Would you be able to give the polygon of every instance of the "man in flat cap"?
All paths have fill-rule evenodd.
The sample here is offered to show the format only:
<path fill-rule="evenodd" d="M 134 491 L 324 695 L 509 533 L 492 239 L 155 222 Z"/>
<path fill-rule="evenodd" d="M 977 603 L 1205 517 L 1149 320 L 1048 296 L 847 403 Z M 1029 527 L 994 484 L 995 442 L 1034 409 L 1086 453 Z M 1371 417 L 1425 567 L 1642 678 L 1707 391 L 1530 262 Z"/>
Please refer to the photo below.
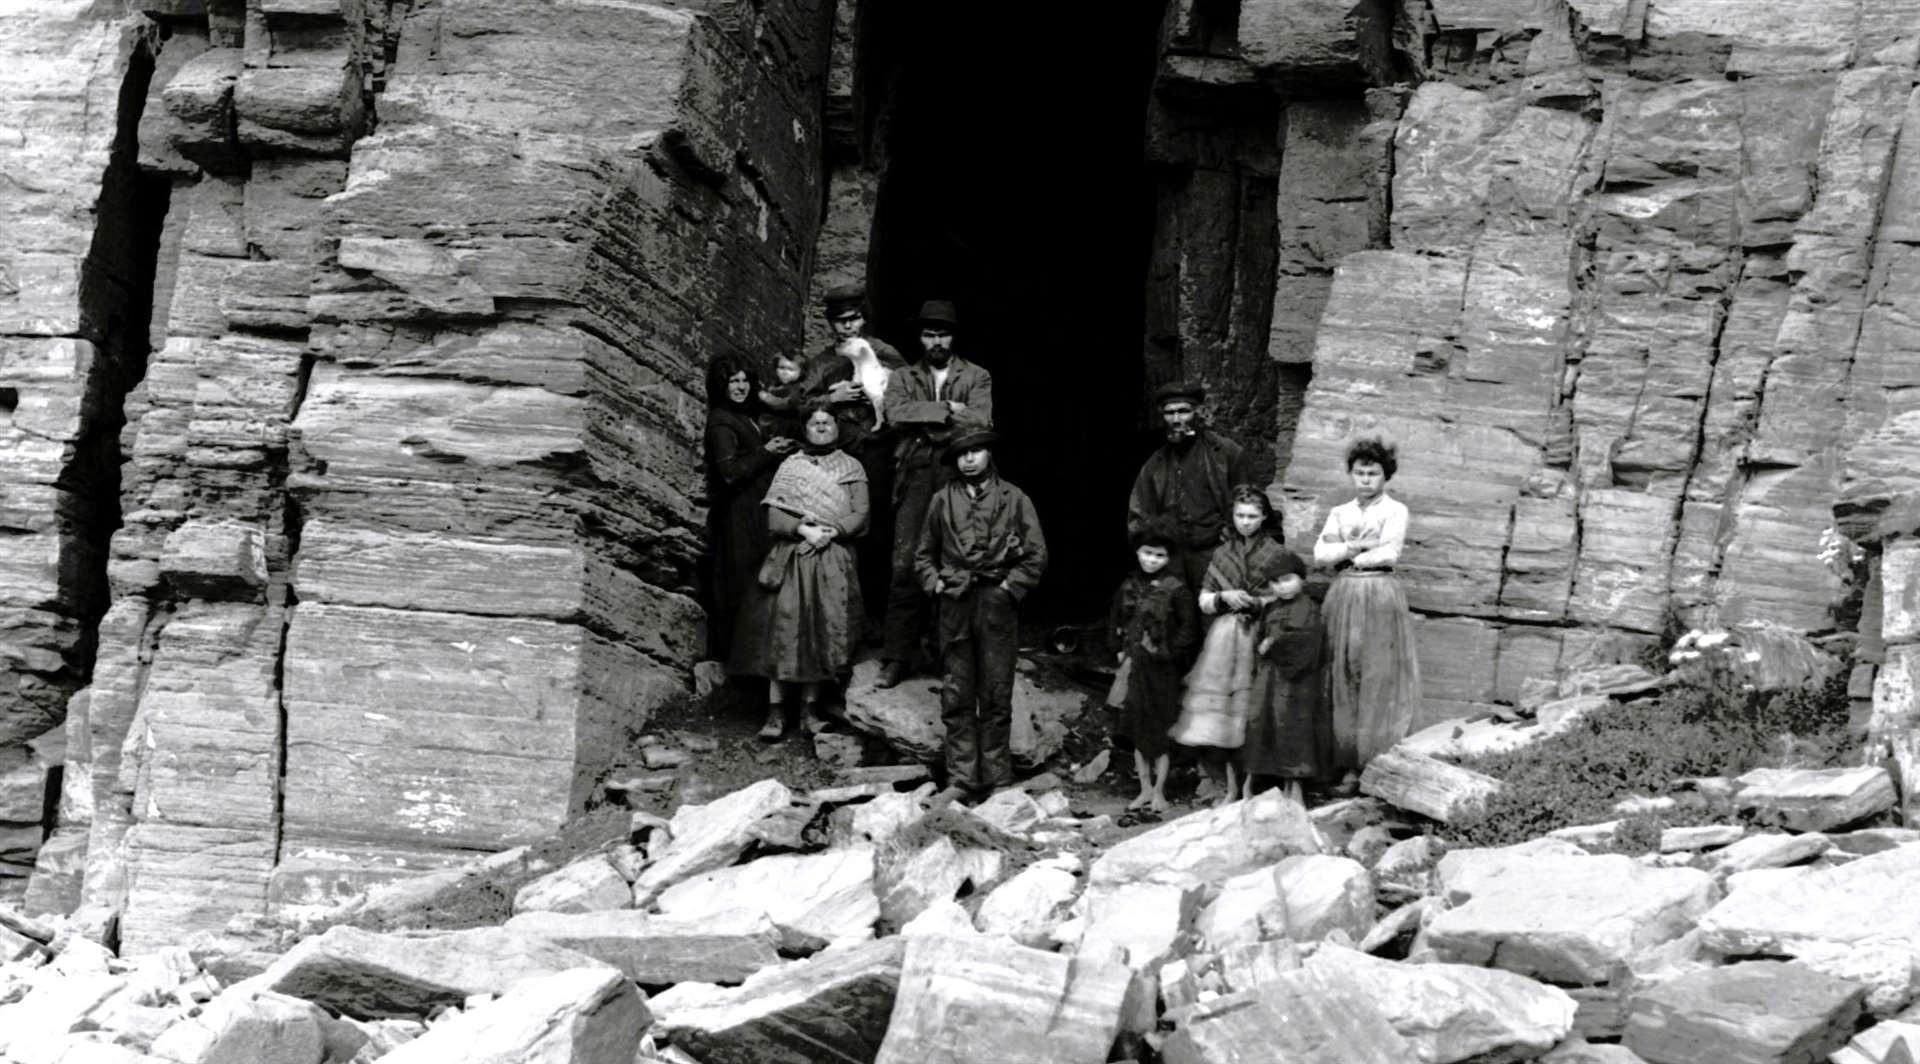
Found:
<path fill-rule="evenodd" d="M 1012 696 L 1018 644 L 1015 605 L 1039 582 L 1047 563 L 1047 548 L 1036 510 L 1024 492 L 999 477 L 991 457 L 998 438 L 990 429 L 964 424 L 944 449 L 944 459 L 957 473 L 933 494 L 914 552 L 914 571 L 923 591 L 940 599 L 938 627 L 944 677 L 941 698 L 944 739 L 945 797 L 978 800 L 1013 783 L 1011 754 Z"/>
<path fill-rule="evenodd" d="M 892 687 L 912 674 L 930 623 L 931 603 L 914 572 L 914 552 L 933 491 L 949 477 L 939 460 L 944 449 L 953 440 L 955 423 L 962 419 L 985 429 L 992 426 L 992 380 L 987 370 L 954 353 L 957 310 L 951 301 L 933 299 L 924 303 L 917 320 L 923 360 L 894 375 L 885 397 L 884 419 L 896 436 L 893 493 L 895 538 L 882 650 L 883 667 L 877 686 Z"/>
<path fill-rule="evenodd" d="M 1181 530 L 1181 548 L 1169 565 L 1192 589 L 1201 587 L 1211 553 L 1230 517 L 1232 490 L 1236 484 L 1262 482 L 1254 463 L 1239 445 L 1204 426 L 1205 388 L 1196 382 L 1174 382 L 1157 388 L 1153 398 L 1165 427 L 1166 443 L 1146 461 L 1136 478 L 1128 505 L 1128 536 L 1138 535 L 1156 518 L 1167 518 Z"/>

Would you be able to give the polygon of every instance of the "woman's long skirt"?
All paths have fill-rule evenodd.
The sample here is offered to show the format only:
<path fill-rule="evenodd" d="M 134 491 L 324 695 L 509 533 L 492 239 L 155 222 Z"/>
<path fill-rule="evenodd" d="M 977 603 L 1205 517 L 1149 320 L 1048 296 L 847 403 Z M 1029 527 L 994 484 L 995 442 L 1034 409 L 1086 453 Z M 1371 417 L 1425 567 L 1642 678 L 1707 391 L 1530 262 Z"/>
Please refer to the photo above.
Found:
<path fill-rule="evenodd" d="M 741 614 L 730 672 L 785 682 L 812 683 L 833 681 L 851 668 L 865 621 L 854 553 L 847 546 L 836 542 L 816 551 L 794 544 L 777 544 L 768 560 L 782 572 L 778 588 L 755 595 Z"/>
<path fill-rule="evenodd" d="M 1347 570 L 1335 578 L 1322 606 L 1326 641 L 1325 661 L 1336 767 L 1345 770 L 1359 769 L 1407 735 L 1420 697 L 1420 678 L 1413 623 L 1402 587 L 1391 573 Z"/>
<path fill-rule="evenodd" d="M 1175 742 L 1184 746 L 1235 749 L 1242 745 L 1252 706 L 1253 673 L 1257 657 L 1257 635 L 1255 627 L 1244 615 L 1227 614 L 1212 621 L 1198 659 L 1187 676 L 1181 714 L 1168 735 Z"/>

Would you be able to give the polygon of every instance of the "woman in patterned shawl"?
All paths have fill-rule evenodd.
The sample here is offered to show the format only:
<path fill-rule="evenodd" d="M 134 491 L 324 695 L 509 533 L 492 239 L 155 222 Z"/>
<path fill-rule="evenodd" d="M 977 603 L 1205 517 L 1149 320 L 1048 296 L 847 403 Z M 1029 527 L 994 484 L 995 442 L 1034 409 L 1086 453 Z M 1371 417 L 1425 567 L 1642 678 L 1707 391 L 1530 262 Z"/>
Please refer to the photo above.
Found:
<path fill-rule="evenodd" d="M 806 729 L 819 730 L 817 707 L 822 687 L 850 670 L 864 619 L 851 539 L 865 531 L 870 513 L 866 477 L 859 462 L 840 448 L 839 426 L 830 407 L 815 405 L 806 415 L 802 451 L 787 458 L 778 469 L 763 501 L 773 545 L 757 577 L 762 593 L 741 615 L 730 672 L 769 680 L 769 712 L 760 737 L 775 742 L 785 733 L 789 695 L 797 687 Z"/>

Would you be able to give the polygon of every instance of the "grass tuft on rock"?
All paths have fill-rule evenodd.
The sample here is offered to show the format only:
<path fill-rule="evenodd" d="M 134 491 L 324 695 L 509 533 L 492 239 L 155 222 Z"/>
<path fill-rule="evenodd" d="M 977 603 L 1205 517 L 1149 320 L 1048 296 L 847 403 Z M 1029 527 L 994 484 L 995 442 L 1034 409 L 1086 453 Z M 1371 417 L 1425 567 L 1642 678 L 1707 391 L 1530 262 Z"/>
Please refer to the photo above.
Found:
<path fill-rule="evenodd" d="M 1678 683 L 1656 699 L 1621 704 L 1590 715 L 1568 731 L 1520 749 L 1467 759 L 1464 766 L 1502 780 L 1503 788 L 1476 812 L 1451 825 L 1444 833 L 1453 846 L 1501 846 L 1519 843 L 1562 828 L 1621 819 L 1612 809 L 1622 798 L 1673 794 L 1675 781 L 1691 777 L 1735 776 L 1761 766 L 1826 768 L 1848 762 L 1856 751 L 1847 733 L 1848 703 L 1844 669 L 1832 678 L 1803 688 L 1771 694 L 1731 689 L 1720 683 Z M 1634 854 L 1658 845 L 1659 828 L 1726 821 L 1732 811 L 1682 793 L 1674 810 L 1627 819 L 1616 837 L 1615 850 Z"/>

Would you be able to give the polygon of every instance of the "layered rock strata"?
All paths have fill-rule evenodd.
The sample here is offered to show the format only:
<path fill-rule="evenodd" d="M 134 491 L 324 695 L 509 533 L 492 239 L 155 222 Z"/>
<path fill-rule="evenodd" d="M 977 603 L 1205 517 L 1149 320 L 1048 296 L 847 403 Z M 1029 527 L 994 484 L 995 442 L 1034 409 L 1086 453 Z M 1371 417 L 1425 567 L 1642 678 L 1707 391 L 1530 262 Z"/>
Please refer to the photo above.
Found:
<path fill-rule="evenodd" d="M 1209 337 L 1243 316 L 1222 305 L 1177 329 L 1180 372 L 1254 394 L 1279 424 L 1277 485 L 1290 537 L 1303 545 L 1346 492 L 1341 452 L 1353 437 L 1380 432 L 1401 445 L 1401 469 L 1391 488 L 1416 515 L 1400 570 L 1421 625 L 1429 716 L 1445 718 L 1516 699 L 1521 681 L 1578 662 L 1628 658 L 1675 625 L 1770 624 L 1815 633 L 1841 630 L 1846 588 L 1819 556 L 1850 444 L 1905 409 L 1915 347 L 1907 324 L 1915 60 L 1920 13 L 1913 5 L 1824 4 L 1785 13 L 1775 5 L 1662 0 L 1640 5 L 1538 1 L 1398 3 L 1393 12 L 1271 0 L 1243 0 L 1231 24 L 1220 5 L 1172 4 L 1149 132 L 1149 144 L 1193 174 L 1168 207 L 1221 226 L 1248 197 L 1208 189 L 1217 172 L 1278 173 L 1278 210 L 1261 247 L 1236 253 L 1230 232 L 1161 231 L 1156 264 L 1237 255 L 1236 265 L 1196 266 L 1196 281 L 1149 288 L 1222 300 L 1256 299 L 1254 280 L 1275 277 L 1262 366 L 1311 366 L 1301 407 Z M 1242 434 L 1246 415 L 1231 403 L 1219 416 Z"/>
<path fill-rule="evenodd" d="M 275 907 L 308 905 L 547 832 L 581 810 L 624 743 L 662 703 L 681 696 L 704 636 L 697 602 L 705 361 L 716 354 L 794 347 L 820 209 L 822 108 L 832 5 L 687 9 L 621 2 L 514 5 L 477 0 L 312 4 L 151 5 L 119 21 L 87 21 L 73 11 L 8 17 L 6 44 L 25 53 L 68 31 L 75 124 L 95 101 L 71 196 L 100 189 L 114 114 L 137 135 L 139 173 L 172 184 L 154 287 L 150 366 L 126 405 L 119 529 L 104 567 L 112 595 L 63 592 L 44 565 L 30 622 L 48 634 L 6 682 L 39 684 L 38 711 L 0 713 L 5 740 L 47 730 L 87 667 L 61 659 L 104 607 L 91 679 L 67 715 L 64 811 L 35 881 L 37 908 L 119 912 L 128 949 Z M 75 354 L 66 395 L 34 393 L 28 412 L 71 407 L 39 478 L 52 486 L 85 432 Z M 57 294 L 38 274 L 20 321 L 79 341 L 81 314 L 47 315 Z M 32 547 L 46 559 L 83 557 L 84 534 Z M 152 51 L 156 73 L 111 102 Z M 60 380 L 44 351 L 32 380 Z"/>

